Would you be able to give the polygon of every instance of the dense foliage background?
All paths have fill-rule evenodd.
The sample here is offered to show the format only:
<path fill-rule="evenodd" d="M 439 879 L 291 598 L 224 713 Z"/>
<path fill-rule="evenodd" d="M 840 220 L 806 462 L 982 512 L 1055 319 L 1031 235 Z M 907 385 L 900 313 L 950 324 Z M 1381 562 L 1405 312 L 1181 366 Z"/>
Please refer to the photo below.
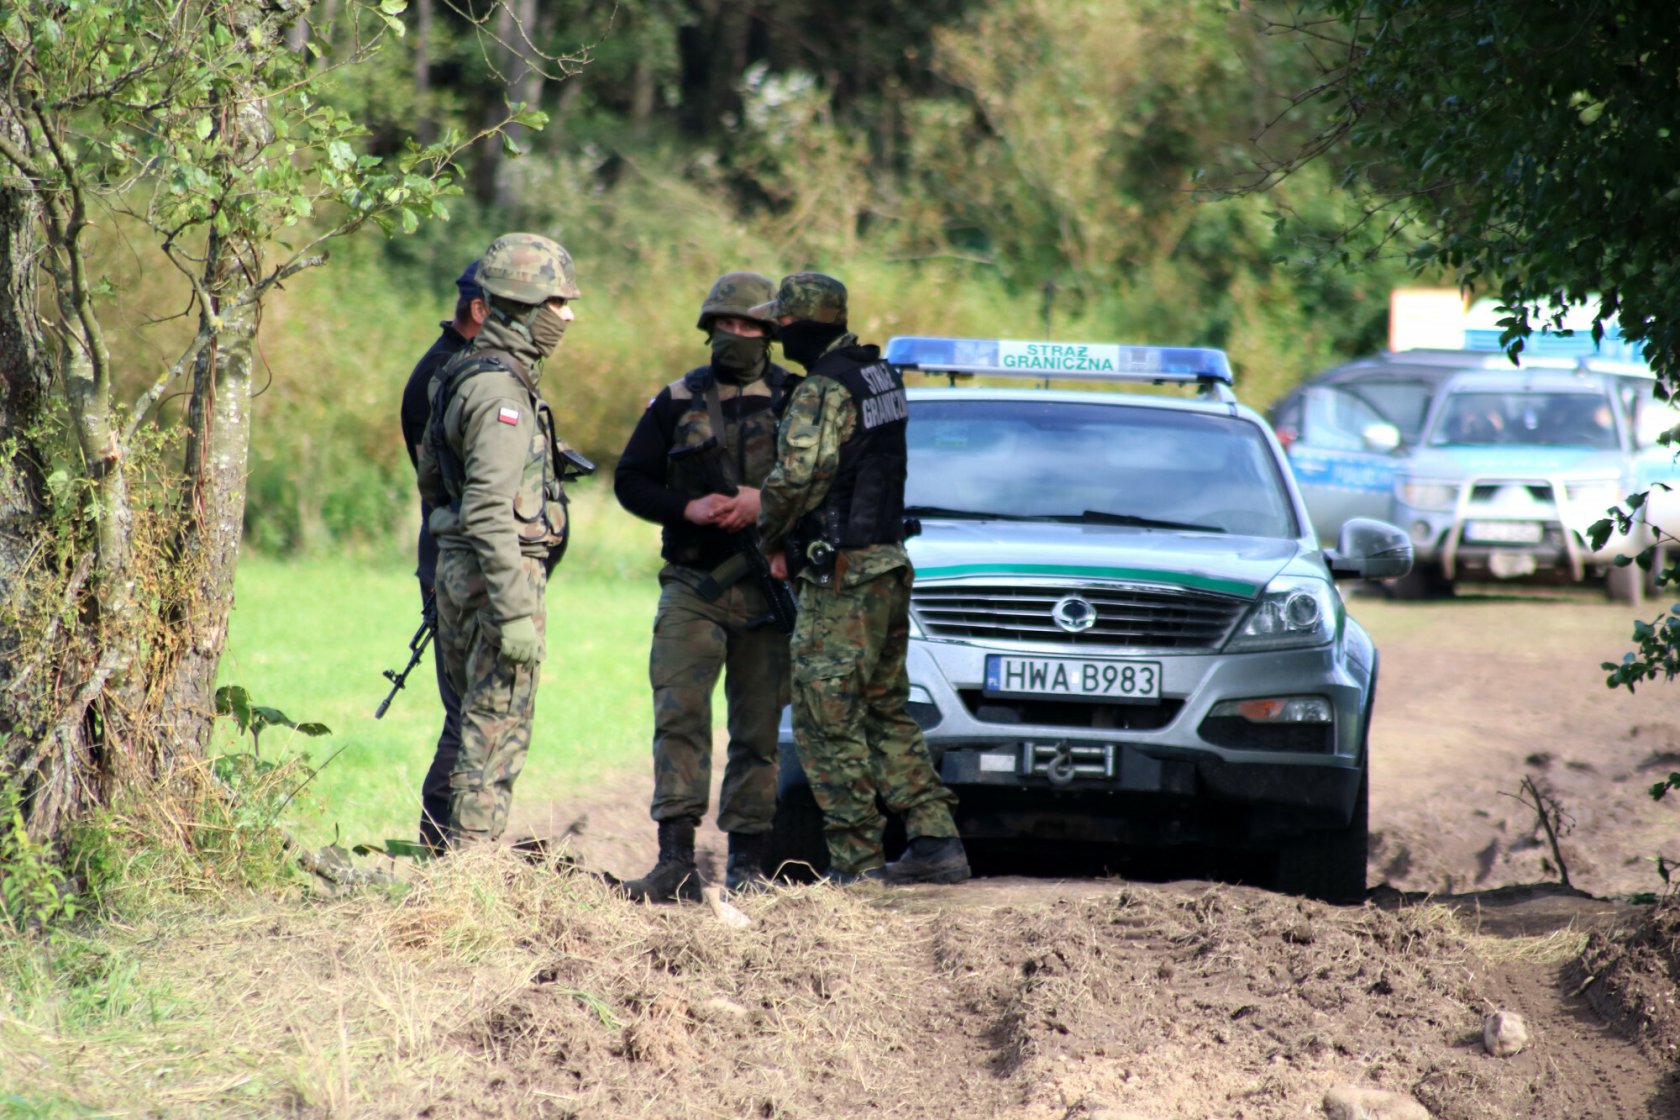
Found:
<path fill-rule="evenodd" d="M 441 135 L 506 114 L 508 91 L 550 114 L 546 130 L 514 129 L 521 157 L 495 145 L 472 148 L 459 168 L 466 195 L 450 202 L 451 221 L 337 248 L 330 266 L 264 308 L 246 540 L 268 551 L 301 551 L 330 542 L 403 540 L 410 525 L 412 482 L 395 420 L 399 386 L 453 304 L 452 278 L 496 233 L 524 228 L 557 236 L 576 256 L 585 299 L 546 384 L 570 440 L 609 466 L 647 397 L 705 355 L 693 318 L 709 282 L 723 270 L 829 269 L 852 286 L 855 326 L 875 341 L 903 331 L 1194 343 L 1228 347 L 1246 400 L 1262 406 L 1304 374 L 1384 344 L 1389 290 L 1405 273 L 1399 245 L 1362 232 L 1334 244 L 1364 262 L 1351 272 L 1318 257 L 1359 213 L 1329 160 L 1307 167 L 1270 192 L 1223 201 L 1205 188 L 1237 180 L 1288 95 L 1312 83 L 1305 56 L 1248 10 L 1160 1 L 946 0 L 920 5 L 733 4 L 717 0 L 572 0 L 528 7 L 534 49 L 506 34 L 501 58 L 448 5 L 421 0 L 401 16 L 409 34 L 367 64 L 333 78 L 333 100 L 376 136 Z M 108 247 L 131 311 L 118 358 L 136 384 L 150 377 L 175 310 L 146 295 L 155 270 L 115 228 Z M 539 82 L 562 54 L 589 60 L 574 77 Z M 1288 125 L 1271 127 L 1268 143 L 1287 143 Z"/>

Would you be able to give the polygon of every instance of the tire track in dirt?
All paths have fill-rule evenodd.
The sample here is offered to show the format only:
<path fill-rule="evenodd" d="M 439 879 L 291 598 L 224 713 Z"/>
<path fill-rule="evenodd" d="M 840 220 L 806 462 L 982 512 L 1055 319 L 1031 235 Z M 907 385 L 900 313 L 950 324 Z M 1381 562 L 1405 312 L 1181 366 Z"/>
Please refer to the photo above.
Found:
<path fill-rule="evenodd" d="M 1532 1042 L 1526 1050 L 1510 1059 L 1487 1058 L 1492 1062 L 1507 1062 L 1518 1071 L 1531 1071 L 1534 1083 L 1545 1087 L 1544 1113 L 1537 1111 L 1533 1115 L 1559 1118 L 1590 1117 L 1606 1120 L 1676 1120 L 1680 1115 L 1668 1091 L 1672 1080 L 1635 1042 L 1619 1035 L 1598 1016 L 1578 992 L 1579 972 L 1572 964 L 1535 964 L 1512 962 L 1490 967 L 1485 977 L 1490 1009 L 1515 1010 L 1527 1021 Z"/>

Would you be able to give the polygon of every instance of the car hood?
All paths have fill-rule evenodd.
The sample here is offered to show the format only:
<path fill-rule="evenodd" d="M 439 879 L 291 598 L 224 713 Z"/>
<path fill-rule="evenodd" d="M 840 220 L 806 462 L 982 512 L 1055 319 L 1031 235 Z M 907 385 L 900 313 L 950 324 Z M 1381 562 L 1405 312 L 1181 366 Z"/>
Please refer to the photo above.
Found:
<path fill-rule="evenodd" d="M 919 580 L 991 576 L 1129 580 L 1255 598 L 1274 577 L 1303 555 L 1303 543 L 1295 540 L 1177 532 L 1129 527 L 1041 522 L 925 520 L 923 533 L 907 542 Z"/>
<path fill-rule="evenodd" d="M 1558 447 L 1470 447 L 1417 449 L 1409 457 L 1403 472 L 1415 477 L 1449 479 L 1489 476 L 1520 476 L 1621 477 L 1625 458 L 1619 451 Z"/>

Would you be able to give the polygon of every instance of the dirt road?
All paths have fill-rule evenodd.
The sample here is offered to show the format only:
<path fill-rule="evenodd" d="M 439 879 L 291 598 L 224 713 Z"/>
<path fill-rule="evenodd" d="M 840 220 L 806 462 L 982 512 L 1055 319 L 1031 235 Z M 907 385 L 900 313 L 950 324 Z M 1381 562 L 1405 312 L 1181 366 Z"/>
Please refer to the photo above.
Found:
<path fill-rule="evenodd" d="M 1648 925 L 1647 912 L 1614 897 L 1662 890 L 1655 856 L 1680 857 L 1680 794 L 1654 803 L 1646 789 L 1680 765 L 1680 685 L 1611 693 L 1599 665 L 1628 649 L 1629 612 L 1589 596 L 1467 595 L 1452 601 L 1408 605 L 1357 596 L 1352 609 L 1374 634 L 1383 658 L 1373 739 L 1371 904 L 1342 910 L 1221 883 L 1006 878 L 858 896 L 863 913 L 825 913 L 830 926 L 812 975 L 848 975 L 823 1015 L 860 1023 L 843 1063 L 823 1053 L 752 1106 L 762 1116 L 1005 1115 L 1039 1119 L 1333 1116 L 1324 1102 L 1332 1088 L 1392 1090 L 1439 1117 L 1680 1117 L 1675 1079 L 1678 957 L 1666 931 L 1633 947 L 1607 931 Z M 653 859 L 644 777 L 630 775 L 575 803 L 525 807 L 520 824 L 551 837 L 569 829 L 585 864 L 638 875 Z M 763 936 L 788 937 L 811 917 L 813 888 L 742 901 Z M 1561 855 L 1577 894 L 1532 887 L 1560 877 L 1534 811 L 1516 798 L 1528 777 L 1564 809 Z M 1481 1048 L 1482 1016 L 1499 1008 L 1526 1016 L 1534 1041 L 1515 1058 L 1491 1058 Z M 731 976 L 742 1006 L 780 1007 L 777 998 Z M 863 950 L 870 931 L 901 949 L 889 964 Z M 637 1114 L 701 1114 L 672 1100 Z M 707 920 L 666 907 L 665 925 Z M 683 1070 L 662 1069 L 674 1092 L 689 1080 Z M 722 853 L 711 828 L 710 868 L 720 869 Z M 598 1089 L 615 1094 L 610 1074 L 594 1071 Z M 702 1063 L 713 1082 L 739 1077 Z"/>

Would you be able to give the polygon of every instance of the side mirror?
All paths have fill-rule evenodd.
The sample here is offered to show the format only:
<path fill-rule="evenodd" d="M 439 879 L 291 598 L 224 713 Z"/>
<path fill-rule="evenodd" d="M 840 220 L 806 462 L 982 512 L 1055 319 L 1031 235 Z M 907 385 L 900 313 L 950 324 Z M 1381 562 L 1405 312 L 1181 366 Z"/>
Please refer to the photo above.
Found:
<path fill-rule="evenodd" d="M 1388 422 L 1375 422 L 1365 427 L 1361 433 L 1361 438 L 1366 450 L 1381 453 L 1392 452 L 1401 445 L 1401 434 L 1396 425 Z"/>
<path fill-rule="evenodd" d="M 1412 542 L 1401 529 L 1387 523 L 1367 518 L 1351 518 L 1342 525 L 1336 549 L 1325 549 L 1325 557 L 1333 577 L 1376 580 L 1398 578 L 1410 573 L 1413 562 Z"/>

